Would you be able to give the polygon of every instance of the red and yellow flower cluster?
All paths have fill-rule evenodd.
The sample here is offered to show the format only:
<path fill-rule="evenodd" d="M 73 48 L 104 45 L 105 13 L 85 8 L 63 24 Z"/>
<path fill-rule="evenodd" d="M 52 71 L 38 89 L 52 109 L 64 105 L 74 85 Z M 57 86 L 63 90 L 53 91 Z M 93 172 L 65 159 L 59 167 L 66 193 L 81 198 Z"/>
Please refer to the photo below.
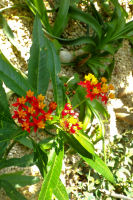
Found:
<path fill-rule="evenodd" d="M 82 124 L 79 120 L 78 118 L 79 114 L 72 109 L 72 105 L 70 103 L 66 103 L 63 110 L 61 114 L 62 114 L 62 119 L 60 121 L 61 128 L 62 126 L 64 130 L 69 133 L 72 134 L 76 133 L 78 130 L 82 129 Z"/>
<path fill-rule="evenodd" d="M 45 104 L 44 103 L 44 99 L 45 97 L 41 94 L 37 96 L 37 99 L 34 95 L 34 91 L 33 93 L 30 89 L 29 91 L 27 91 L 25 99 L 23 96 L 21 98 L 17 98 L 17 102 L 13 104 L 13 106 L 18 108 L 17 111 L 14 111 L 14 115 L 12 117 L 13 119 L 17 119 L 23 130 L 25 130 L 29 132 L 30 134 L 31 128 L 33 128 L 35 133 L 40 127 L 41 129 L 45 128 L 45 122 L 52 119 L 52 112 L 56 109 L 57 105 L 54 101 L 49 104 L 49 108 L 47 112 L 43 108 L 47 105 Z"/>
<path fill-rule="evenodd" d="M 102 77 L 100 83 L 98 80 L 93 74 L 89 73 L 88 75 L 85 75 L 85 80 L 83 81 L 79 81 L 81 82 L 77 84 L 80 85 L 85 88 L 86 88 L 87 93 L 86 98 L 90 98 L 91 101 L 96 98 L 99 99 L 100 97 L 102 102 L 103 101 L 106 105 L 108 98 L 114 98 L 114 94 L 112 93 L 109 94 L 108 92 L 111 90 L 114 90 L 114 86 L 112 84 L 108 85 L 107 83 L 107 79 L 104 77 Z"/>

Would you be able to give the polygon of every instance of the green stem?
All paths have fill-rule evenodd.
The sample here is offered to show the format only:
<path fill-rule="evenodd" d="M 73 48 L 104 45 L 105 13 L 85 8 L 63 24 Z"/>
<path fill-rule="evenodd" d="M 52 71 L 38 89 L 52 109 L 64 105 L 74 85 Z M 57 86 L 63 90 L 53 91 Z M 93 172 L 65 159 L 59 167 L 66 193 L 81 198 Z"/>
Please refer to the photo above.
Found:
<path fill-rule="evenodd" d="M 80 102 L 80 103 L 73 107 L 73 109 L 77 108 L 78 107 L 87 100 L 85 99 Z"/>
<path fill-rule="evenodd" d="M 106 163 L 106 149 L 105 142 L 105 138 L 103 136 L 103 147 L 104 159 L 105 165 Z"/>

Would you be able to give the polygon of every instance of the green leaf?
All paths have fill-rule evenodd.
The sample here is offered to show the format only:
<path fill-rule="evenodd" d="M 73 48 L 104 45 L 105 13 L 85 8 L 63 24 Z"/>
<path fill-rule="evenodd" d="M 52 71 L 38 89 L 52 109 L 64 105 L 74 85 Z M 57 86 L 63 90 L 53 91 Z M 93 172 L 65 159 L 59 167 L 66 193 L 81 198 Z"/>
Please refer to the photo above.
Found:
<path fill-rule="evenodd" d="M 8 159 L 9 160 L 2 159 L 0 163 L 0 169 L 7 167 L 14 166 L 24 167 L 31 166 L 35 164 L 34 159 L 34 154 L 28 154 L 30 155 L 26 155 L 20 158 L 16 158 Z"/>
<path fill-rule="evenodd" d="M 48 160 L 48 157 L 46 152 L 44 152 L 46 151 L 40 148 L 40 144 L 35 143 L 35 142 L 33 139 L 32 142 L 34 149 L 34 159 L 36 163 L 36 164 L 38 167 L 43 178 L 45 174 L 46 175 L 47 170 L 46 168 Z"/>
<path fill-rule="evenodd" d="M 90 107 L 86 105 L 85 110 L 85 116 L 83 122 L 83 130 L 85 131 L 88 127 L 88 125 L 91 121 L 93 117 L 93 114 L 90 108 L 88 108 Z"/>
<path fill-rule="evenodd" d="M 46 37 L 47 45 L 46 44 L 45 49 L 47 54 L 46 58 L 47 56 L 47 68 L 49 71 L 52 81 L 54 97 L 54 100 L 57 104 L 57 109 L 58 113 L 63 109 L 64 103 L 64 87 L 61 81 L 58 76 L 59 71 L 60 73 L 61 67 L 59 57 L 56 52 L 55 48 L 51 41 L 49 41 Z"/>
<path fill-rule="evenodd" d="M 95 108 L 93 108 L 93 106 L 89 100 L 86 102 L 92 111 L 92 112 L 94 115 L 98 120 L 100 131 L 100 133 L 99 138 L 102 139 L 103 138 L 105 134 L 105 130 L 103 122 L 100 115 L 99 114 Z"/>
<path fill-rule="evenodd" d="M 88 152 L 80 143 L 74 136 L 69 134 L 70 133 L 64 132 L 62 131 L 61 133 L 64 138 L 65 141 L 66 139 L 67 143 L 67 144 L 71 145 L 72 148 L 82 155 L 85 155 L 83 156 L 91 158 L 94 156 Z"/>
<path fill-rule="evenodd" d="M 9 144 L 9 142 L 1 142 L 0 145 L 1 149 L 0 147 L 1 151 L 0 149 L 0 161 L 5 153 L 5 151 L 7 147 Z"/>
<path fill-rule="evenodd" d="M 73 135 L 78 141 L 87 151 L 93 155 L 95 154 L 94 151 L 94 147 L 91 143 L 89 137 L 81 131 L 78 131 L 77 133 Z"/>
<path fill-rule="evenodd" d="M 28 65 L 28 79 L 32 86 L 37 92 L 38 94 L 42 93 L 41 94 L 45 95 L 48 87 L 50 77 L 49 72 L 46 65 L 46 54 L 44 50 L 45 46 L 44 32 L 43 34 L 41 23 L 38 17 L 36 15 L 33 27 L 33 43 L 31 47 L 30 53 L 30 57 Z"/>
<path fill-rule="evenodd" d="M 18 188 L 23 187 L 27 185 L 37 184 L 35 183 L 39 182 L 40 179 L 38 177 L 30 176 L 20 175 L 16 173 L 12 173 L 10 174 L 4 174 L 0 176 L 0 181 L 3 180 L 4 180 L 11 184 L 13 187 Z"/>
<path fill-rule="evenodd" d="M 17 128 L 19 129 L 7 128 L 1 128 L 0 131 L 0 143 L 4 141 L 6 141 L 17 138 L 18 137 L 21 135 L 22 135 L 27 133 L 25 132 L 21 129 Z"/>
<path fill-rule="evenodd" d="M 64 29 L 67 24 L 68 20 L 68 13 L 70 2 L 70 0 L 60 0 L 59 10 L 56 18 L 55 21 L 53 29 L 53 34 L 57 36 L 60 36 Z"/>
<path fill-rule="evenodd" d="M 14 43 L 14 35 L 11 29 L 6 20 L 3 16 L 4 15 L 0 14 L 0 25 L 3 29 L 3 31 L 7 37 L 11 42 L 12 43 Z"/>
<path fill-rule="evenodd" d="M 88 98 L 87 100 L 89 104 L 91 104 L 92 107 L 103 116 L 104 116 L 106 120 L 109 116 L 108 112 L 107 111 L 103 105 L 103 104 L 99 102 L 95 99 L 92 101 L 91 102 Z"/>
<path fill-rule="evenodd" d="M 107 180 L 114 184 L 115 184 L 115 181 L 113 175 L 110 170 L 100 157 L 95 154 L 94 159 L 91 159 L 80 154 L 81 158 L 82 158 L 94 169 L 99 173 L 104 176 Z"/>
<path fill-rule="evenodd" d="M 24 78 L 24 75 L 14 68 L 4 56 L 0 54 L 0 78 L 5 84 L 5 85 L 19 95 L 22 96 L 26 94 L 26 91 L 30 89 L 33 90 L 31 86 L 27 80 L 26 75 Z"/>
<path fill-rule="evenodd" d="M 69 200 L 69 196 L 68 195 L 65 187 L 60 179 L 59 179 L 57 184 L 53 191 L 54 194 L 58 200 Z"/>
<path fill-rule="evenodd" d="M 58 182 L 59 177 L 61 172 L 62 165 L 62 161 L 64 152 L 62 145 L 58 148 L 54 148 L 53 154 L 51 162 L 51 166 L 49 171 L 42 185 L 41 191 L 39 195 L 39 199 L 37 200 L 51 200 L 52 194 L 54 189 Z"/>
<path fill-rule="evenodd" d="M 2 108 L 7 117 L 9 117 L 11 120 L 11 115 L 9 109 L 9 104 L 8 103 L 6 94 L 4 88 L 2 87 L 2 83 L 0 80 L 0 104 L 1 110 L 2 112 Z"/>
<path fill-rule="evenodd" d="M 84 12 L 77 8 L 70 6 L 69 13 L 71 18 L 78 20 L 89 25 L 94 29 L 97 34 L 99 38 L 101 38 L 102 32 L 101 26 L 96 19 L 89 14 Z"/>
<path fill-rule="evenodd" d="M 34 14 L 34 15 L 38 14 L 40 19 L 41 19 L 41 21 L 44 26 L 48 32 L 52 33 L 50 23 L 49 25 L 49 21 L 46 10 L 43 0 L 26 0 L 26 2 L 29 7 Z"/>
<path fill-rule="evenodd" d="M 33 149 L 33 145 L 31 141 L 28 137 L 18 137 L 20 138 L 16 139 L 16 141 L 25 146 L 31 149 Z"/>
<path fill-rule="evenodd" d="M 5 191 L 7 195 L 8 196 L 9 196 L 11 200 L 19 200 L 17 199 L 22 200 L 26 200 L 26 198 L 13 187 L 8 181 L 2 180 L 0 182 L 0 187 L 2 187 Z"/>

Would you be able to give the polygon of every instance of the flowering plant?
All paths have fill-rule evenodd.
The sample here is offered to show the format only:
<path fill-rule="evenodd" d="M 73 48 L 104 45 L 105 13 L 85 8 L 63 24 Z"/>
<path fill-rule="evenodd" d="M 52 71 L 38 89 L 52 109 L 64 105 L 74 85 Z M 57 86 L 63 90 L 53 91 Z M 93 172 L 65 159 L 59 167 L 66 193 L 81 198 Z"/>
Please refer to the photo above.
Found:
<path fill-rule="evenodd" d="M 1 122 L 0 133 L 0 141 L 2 145 L 1 162 L 0 167 L 2 168 L 13 165 L 22 167 L 25 166 L 37 165 L 44 180 L 42 186 L 39 196 L 39 200 L 51 200 L 53 194 L 59 199 L 69 199 L 65 187 L 59 178 L 61 173 L 63 156 L 64 156 L 64 146 L 67 144 L 77 152 L 81 158 L 87 162 L 90 166 L 112 183 L 115 184 L 114 177 L 104 161 L 96 154 L 92 140 L 88 135 L 88 131 L 87 127 L 90 122 L 89 112 L 94 114 L 98 118 L 101 125 L 103 127 L 103 123 L 99 115 L 100 110 L 102 110 L 103 114 L 107 114 L 105 109 L 96 99 L 100 98 L 103 102 L 107 103 L 107 91 L 114 88 L 111 85 L 107 86 L 106 79 L 102 78 L 100 82 L 91 74 L 85 76 L 85 81 L 76 81 L 76 88 L 75 93 L 71 99 L 65 93 L 64 85 L 58 75 L 60 71 L 60 61 L 53 44 L 44 35 L 41 28 L 41 23 L 37 16 L 35 19 L 33 31 L 33 43 L 31 48 L 30 57 L 28 65 L 28 77 L 21 74 L 4 58 L 0 54 L 0 77 L 1 81 L 0 88 L 1 92 L 0 101 L 1 111 L 0 118 Z M 17 159 L 14 163 L 7 159 L 8 153 L 16 141 L 20 142 L 23 137 L 23 144 L 33 149 L 33 154 L 27 155 L 21 158 Z M 14 104 L 13 102 L 14 113 L 13 116 L 11 116 L 5 91 L 2 85 L 2 81 L 13 91 L 19 96 Z M 51 79 L 53 89 L 54 101 L 49 103 L 48 108 L 44 101 L 44 97 L 48 88 L 48 84 Z M 48 137 L 37 143 L 31 135 L 33 131 L 39 136 L 40 132 L 40 128 L 43 132 L 44 136 L 48 133 Z M 100 139 L 104 140 L 103 128 L 101 130 L 102 136 Z M 86 93 L 81 86 L 87 89 L 87 96 Z M 10 139 L 13 143 L 9 144 Z M 37 39 L 39 43 L 35 43 Z M 18 192 L 17 195 L 21 195 Z M 70 80 L 68 85 L 71 83 Z M 16 191 L 15 189 L 14 196 Z"/>

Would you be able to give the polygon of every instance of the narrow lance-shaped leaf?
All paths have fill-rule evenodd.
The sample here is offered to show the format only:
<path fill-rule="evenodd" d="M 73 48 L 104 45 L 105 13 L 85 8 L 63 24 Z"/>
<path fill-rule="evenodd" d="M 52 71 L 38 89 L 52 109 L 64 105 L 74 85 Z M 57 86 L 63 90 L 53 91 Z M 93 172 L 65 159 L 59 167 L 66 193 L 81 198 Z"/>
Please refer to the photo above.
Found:
<path fill-rule="evenodd" d="M 19 129 L 7 128 L 1 128 L 0 131 L 0 143 L 6 141 L 11 140 L 9 139 L 14 139 L 20 136 L 20 135 L 27 134 L 27 133 L 23 131 L 24 130 L 17 128 Z"/>
<path fill-rule="evenodd" d="M 83 133 L 84 132 L 80 131 L 75 134 L 74 135 L 74 136 L 78 141 L 87 151 L 93 155 L 95 154 L 94 151 L 94 147 L 91 143 L 88 136 Z"/>
<path fill-rule="evenodd" d="M 2 106 L 1 111 L 3 110 L 5 114 L 6 112 L 6 116 L 10 118 L 11 120 L 11 115 L 9 110 L 9 106 L 6 95 L 4 88 L 2 87 L 2 83 L 0 80 L 0 106 L 1 108 Z"/>
<path fill-rule="evenodd" d="M 49 72 L 46 65 L 46 54 L 44 50 L 45 42 L 44 35 L 42 29 L 42 25 L 37 15 L 35 18 L 35 19 L 33 27 L 33 43 L 31 47 L 30 53 L 30 57 L 28 65 L 28 79 L 32 86 L 36 90 L 38 94 L 43 93 L 41 94 L 45 95 L 48 87 L 50 77 Z"/>
<path fill-rule="evenodd" d="M 17 173 L 13 173 L 9 174 L 4 174 L 0 176 L 0 181 L 3 180 L 7 181 L 13 186 L 16 188 L 23 187 L 27 185 L 31 185 L 36 183 L 39 182 L 40 179 L 38 177 L 30 176 L 21 175 Z"/>
<path fill-rule="evenodd" d="M 115 183 L 115 181 L 113 175 L 107 166 L 101 158 L 96 155 L 98 154 L 93 154 L 93 155 L 88 152 L 87 151 L 73 136 L 74 135 L 72 135 L 65 133 L 62 132 L 62 136 L 67 140 L 68 144 L 72 146 L 72 147 L 81 157 L 82 158 L 94 169 L 99 173 L 102 175 L 108 180 L 113 183 Z"/>
<path fill-rule="evenodd" d="M 12 158 L 7 160 L 3 159 L 1 160 L 0 165 L 0 169 L 7 167 L 14 166 L 24 167 L 31 166 L 35 164 L 34 159 L 34 154 L 30 154 L 28 155 L 24 155 L 23 157 L 19 158 Z"/>
<path fill-rule="evenodd" d="M 12 66 L 10 62 L 4 57 L 5 56 L 0 54 L 0 78 L 5 84 L 5 85 L 16 93 L 21 96 L 25 95 L 27 90 L 32 89 L 32 88 L 27 79 L 26 76 L 22 75 L 22 73 L 21 73 Z"/>
<path fill-rule="evenodd" d="M 94 169 L 99 173 L 102 175 L 108 180 L 112 183 L 115 184 L 115 181 L 113 175 L 107 166 L 101 158 L 95 154 L 94 159 L 91 159 L 80 154 L 81 158 L 82 158 Z"/>
<path fill-rule="evenodd" d="M 8 181 L 2 180 L 0 182 L 0 189 L 1 187 L 4 188 L 5 192 L 6 192 L 7 196 L 9 196 L 11 200 L 19 200 L 17 199 L 22 200 L 26 200 L 26 198 L 20 193 L 15 189 L 16 188 L 12 186 Z"/>
<path fill-rule="evenodd" d="M 62 110 L 64 103 L 64 96 L 63 85 L 61 81 L 58 76 L 59 73 L 61 68 L 60 63 L 59 57 L 56 52 L 55 48 L 51 41 L 49 41 L 46 37 L 47 44 L 45 48 L 47 55 L 47 67 L 49 71 L 51 78 L 53 87 L 54 99 L 56 101 L 57 105 L 57 110 L 58 112 Z"/>
<path fill-rule="evenodd" d="M 70 0 L 60 0 L 60 4 L 59 9 L 55 22 L 53 29 L 53 34 L 57 36 L 61 36 L 60 35 L 63 31 L 66 25 L 67 25 L 68 17 L 68 13 L 70 2 Z"/>
<path fill-rule="evenodd" d="M 49 21 L 46 10 L 43 0 L 25 0 L 27 4 L 31 10 L 34 14 L 34 15 L 38 15 L 41 20 L 42 23 L 46 29 L 49 33 L 52 33 L 50 23 L 49 25 Z"/>
<path fill-rule="evenodd" d="M 88 13 L 86 13 L 77 8 L 76 8 L 72 6 L 71 5 L 69 11 L 70 17 L 85 23 L 89 25 L 94 29 L 97 34 L 99 38 L 101 38 L 102 32 L 101 26 L 100 25 L 97 20 Z"/>
<path fill-rule="evenodd" d="M 11 29 L 6 20 L 3 16 L 4 15 L 0 14 L 0 25 L 3 29 L 3 31 L 8 38 L 11 42 L 12 43 L 14 44 L 14 35 Z"/>
<path fill-rule="evenodd" d="M 52 194 L 54 189 L 58 182 L 62 166 L 62 161 L 64 152 L 63 149 L 62 144 L 60 147 L 56 149 L 54 148 L 53 154 L 51 162 L 51 166 L 49 171 L 42 185 L 41 191 L 39 195 L 39 200 L 51 200 Z"/>
<path fill-rule="evenodd" d="M 58 200 L 69 200 L 69 196 L 68 195 L 65 187 L 60 179 L 59 179 L 57 184 L 53 191 L 54 195 L 56 196 Z"/>

